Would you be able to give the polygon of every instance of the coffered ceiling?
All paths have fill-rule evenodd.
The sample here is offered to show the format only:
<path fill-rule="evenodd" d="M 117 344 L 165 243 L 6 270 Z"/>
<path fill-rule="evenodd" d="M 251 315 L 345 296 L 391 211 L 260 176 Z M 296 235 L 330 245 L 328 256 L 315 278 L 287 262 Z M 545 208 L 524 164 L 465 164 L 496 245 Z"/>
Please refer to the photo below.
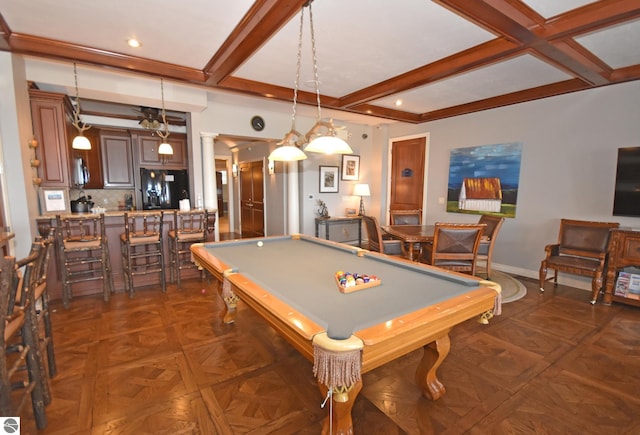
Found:
<path fill-rule="evenodd" d="M 329 108 L 413 123 L 424 122 L 550 96 L 640 79 L 640 0 L 375 0 L 315 0 L 312 4 L 322 106 Z M 87 1 L 67 0 L 0 0 L 0 50 L 136 72 L 223 91 L 287 101 L 292 99 L 296 65 L 300 10 L 309 0 L 190 0 L 183 2 L 160 0 L 137 0 Z M 310 105 L 316 104 L 307 13 L 305 24 L 299 102 Z M 125 41 L 134 36 L 142 42 L 140 49 L 129 48 Z"/>

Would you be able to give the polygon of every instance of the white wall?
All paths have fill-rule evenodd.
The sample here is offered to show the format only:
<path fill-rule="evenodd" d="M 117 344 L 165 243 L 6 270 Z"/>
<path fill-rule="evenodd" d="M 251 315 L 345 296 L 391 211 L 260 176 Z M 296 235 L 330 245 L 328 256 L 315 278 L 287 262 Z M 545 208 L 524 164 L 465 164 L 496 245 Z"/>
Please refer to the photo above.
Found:
<path fill-rule="evenodd" d="M 618 222 L 623 226 L 640 228 L 640 218 L 612 216 L 612 209 L 618 147 L 640 146 L 640 81 L 590 90 L 417 125 L 396 124 L 389 127 L 389 139 L 424 132 L 430 132 L 426 219 L 427 223 L 442 221 L 468 222 L 477 220 L 478 216 L 446 212 L 446 205 L 438 205 L 438 198 L 447 196 L 449 157 L 451 149 L 508 142 L 522 142 L 523 150 L 516 217 L 505 221 L 495 247 L 494 261 L 499 269 L 536 277 L 543 257 L 545 244 L 556 242 L 560 218 Z M 567 283 L 583 286 L 584 280 L 564 279 Z"/>
<path fill-rule="evenodd" d="M 31 121 L 29 99 L 26 83 L 24 63 L 22 57 L 5 52 L 0 52 L 0 120 L 0 163 L 7 224 L 16 236 L 14 241 L 12 254 L 19 258 L 27 256 L 30 250 L 31 243 L 37 234 L 35 220 L 29 217 L 38 215 L 37 196 L 37 188 L 33 186 L 31 179 L 35 174 L 30 166 L 30 161 L 34 154 L 28 146 L 28 142 L 33 136 Z"/>

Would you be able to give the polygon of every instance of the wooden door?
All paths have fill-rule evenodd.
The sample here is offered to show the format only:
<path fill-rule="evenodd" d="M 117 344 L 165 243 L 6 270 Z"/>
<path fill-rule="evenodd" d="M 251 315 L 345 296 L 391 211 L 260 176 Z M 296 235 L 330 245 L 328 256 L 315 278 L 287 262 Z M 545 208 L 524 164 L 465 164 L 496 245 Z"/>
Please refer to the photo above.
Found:
<path fill-rule="evenodd" d="M 240 199 L 241 221 L 241 229 L 242 237 L 257 237 L 264 236 L 264 187 L 263 189 L 264 170 L 262 161 L 244 163 L 240 165 Z"/>
<path fill-rule="evenodd" d="M 392 142 L 391 167 L 390 209 L 409 210 L 422 209 L 423 201 L 426 137 L 416 138 Z"/>

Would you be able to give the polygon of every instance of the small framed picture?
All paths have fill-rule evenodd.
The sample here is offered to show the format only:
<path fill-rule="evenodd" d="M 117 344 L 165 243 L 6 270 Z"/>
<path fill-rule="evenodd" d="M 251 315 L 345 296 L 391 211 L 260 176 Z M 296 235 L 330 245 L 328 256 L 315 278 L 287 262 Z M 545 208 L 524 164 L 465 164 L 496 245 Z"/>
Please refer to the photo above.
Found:
<path fill-rule="evenodd" d="M 354 208 L 346 208 L 345 211 L 345 216 L 350 217 L 354 217 L 358 216 L 357 210 Z"/>
<path fill-rule="evenodd" d="M 337 193 L 339 190 L 339 166 L 319 166 L 319 189 L 320 193 Z"/>
<path fill-rule="evenodd" d="M 355 181 L 359 180 L 359 176 L 360 156 L 356 155 L 342 155 L 342 172 L 341 179 L 347 181 Z"/>
<path fill-rule="evenodd" d="M 42 214 L 64 214 L 70 212 L 70 204 L 68 198 L 68 194 L 66 189 L 58 189 L 40 188 L 40 202 L 42 210 Z"/>

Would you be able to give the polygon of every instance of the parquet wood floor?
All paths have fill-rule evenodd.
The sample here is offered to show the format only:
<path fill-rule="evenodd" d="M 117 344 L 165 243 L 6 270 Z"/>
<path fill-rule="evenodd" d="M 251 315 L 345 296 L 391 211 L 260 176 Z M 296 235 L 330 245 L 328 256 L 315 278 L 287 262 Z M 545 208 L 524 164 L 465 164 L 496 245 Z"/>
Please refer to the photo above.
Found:
<path fill-rule="evenodd" d="M 106 304 L 100 296 L 74 298 L 68 310 L 54 302 L 54 336 L 59 373 L 52 381 L 53 403 L 47 407 L 48 427 L 41 434 L 319 434 L 324 413 L 311 365 L 248 308 L 241 305 L 235 325 L 223 325 L 220 315 L 223 304 L 213 284 L 190 279 L 180 291 L 170 285 L 166 294 L 155 288 L 138 290 L 134 299 L 118 293 Z M 521 279 L 529 291 L 523 299 L 503 306 L 503 314 L 484 326 L 471 320 L 452 330 L 452 349 L 438 373 L 448 391 L 438 402 L 423 398 L 413 379 L 421 351 L 414 352 L 364 375 L 364 387 L 353 409 L 355 434 L 639 434 L 640 426 L 640 309 L 619 304 L 590 306 L 588 292 L 561 286 L 539 294 L 535 280 Z M 23 434 L 36 433 L 29 406 L 22 417 Z"/>

